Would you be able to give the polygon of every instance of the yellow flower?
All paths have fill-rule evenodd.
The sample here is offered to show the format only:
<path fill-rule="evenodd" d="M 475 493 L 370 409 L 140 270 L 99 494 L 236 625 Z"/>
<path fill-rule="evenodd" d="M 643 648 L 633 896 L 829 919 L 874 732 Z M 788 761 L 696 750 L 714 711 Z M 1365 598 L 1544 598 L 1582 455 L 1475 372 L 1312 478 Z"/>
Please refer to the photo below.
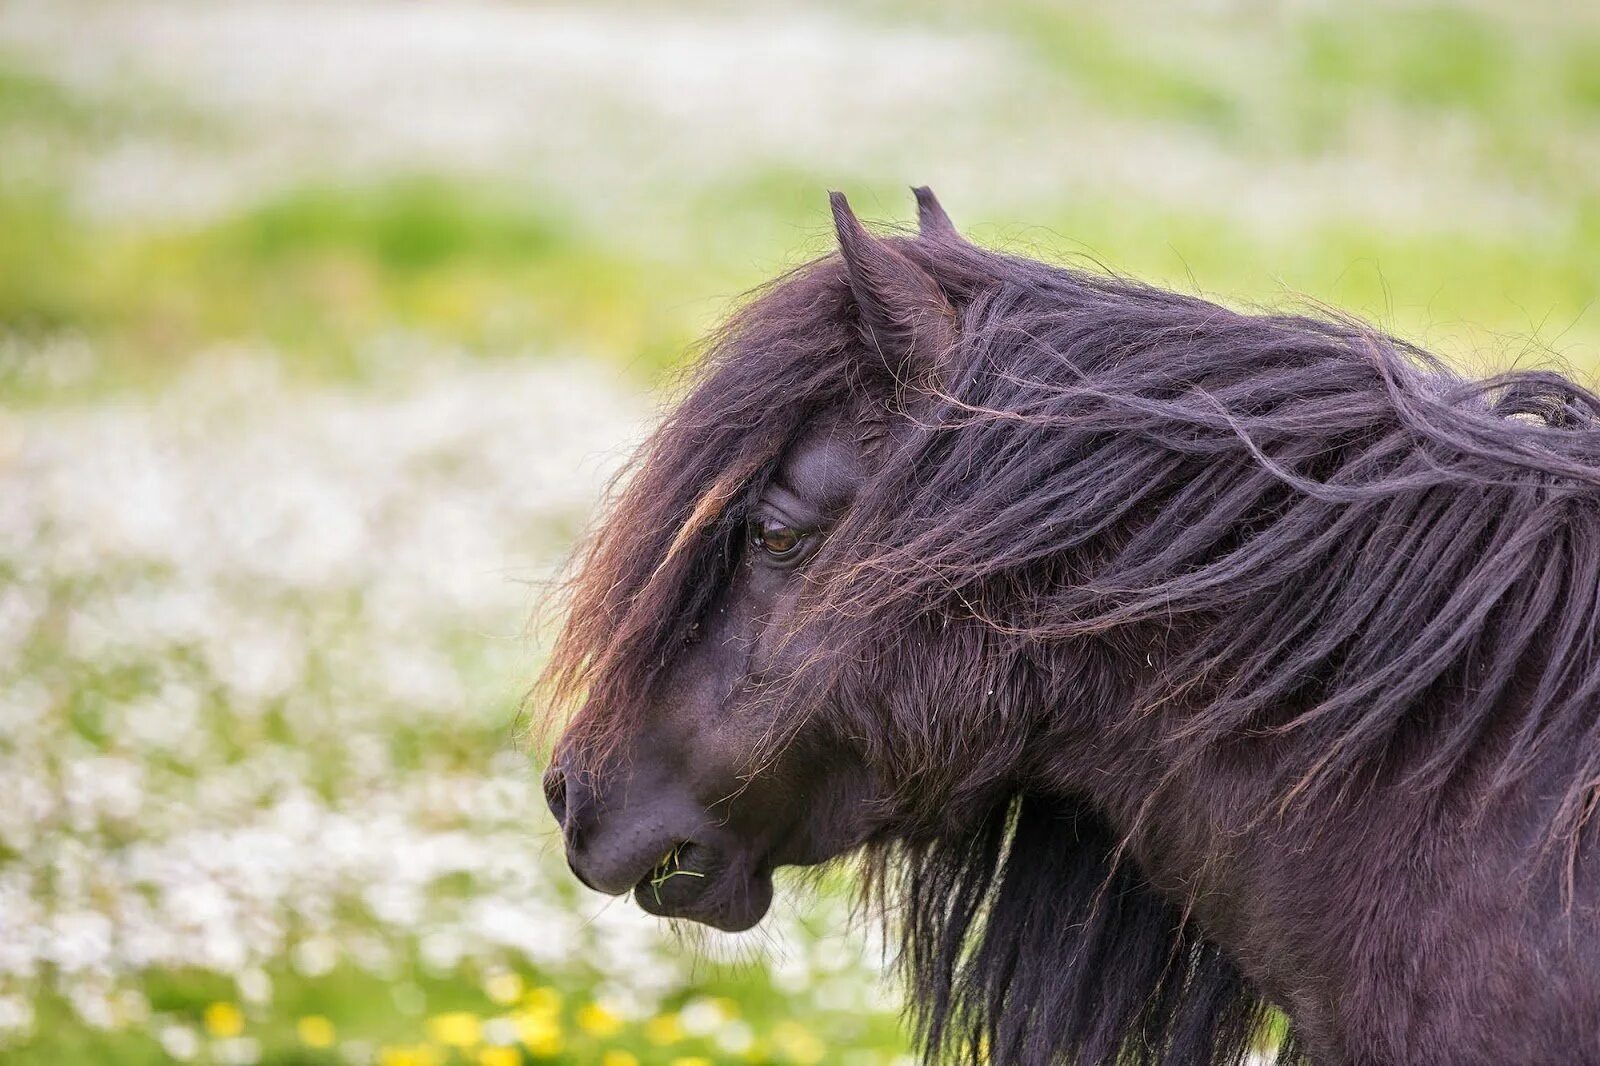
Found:
<path fill-rule="evenodd" d="M 600 1066 L 639 1066 L 639 1061 L 636 1056 L 626 1050 L 611 1050 L 604 1053 L 601 1060 Z"/>
<path fill-rule="evenodd" d="M 335 1029 L 328 1018 L 318 1015 L 311 1015 L 300 1018 L 297 1023 L 297 1031 L 300 1041 L 308 1047 L 321 1049 L 330 1047 L 335 1041 Z"/>
<path fill-rule="evenodd" d="M 517 1012 L 512 1016 L 520 1040 L 530 1053 L 539 1057 L 552 1057 L 560 1053 L 563 1045 L 562 1034 L 558 1020 L 550 1014 L 536 1012 L 530 1009 Z"/>
<path fill-rule="evenodd" d="M 378 1057 L 379 1066 L 439 1066 L 443 1061 L 443 1056 L 437 1048 L 427 1045 L 411 1045 L 407 1046 L 387 1046 L 380 1049 Z"/>
<path fill-rule="evenodd" d="M 645 1023 L 644 1030 L 647 1039 L 658 1045 L 666 1045 L 680 1041 L 684 1035 L 680 1021 L 676 1014 L 664 1014 L 650 1019 Z"/>
<path fill-rule="evenodd" d="M 227 1002 L 214 1002 L 206 1007 L 203 1016 L 204 1026 L 211 1035 L 218 1038 L 232 1038 L 241 1034 L 244 1027 L 244 1018 L 240 1009 L 234 1004 Z"/>
<path fill-rule="evenodd" d="M 553 1015 L 560 1011 L 562 1004 L 562 996 L 556 989 L 545 987 L 538 987 L 529 991 L 524 1001 L 527 1009 L 538 1014 Z"/>
<path fill-rule="evenodd" d="M 457 1011 L 437 1015 L 427 1021 L 427 1029 L 430 1039 L 437 1043 L 452 1047 L 461 1048 L 472 1047 L 482 1042 L 481 1024 L 477 1016 L 467 1011 Z"/>
<path fill-rule="evenodd" d="M 598 1003 L 588 1003 L 578 1011 L 576 1017 L 577 1023 L 585 1032 L 597 1037 L 604 1038 L 615 1035 L 623 1026 L 622 1018 Z"/>
<path fill-rule="evenodd" d="M 516 1049 L 508 1047 L 485 1047 L 478 1052 L 477 1059 L 479 1066 L 520 1066 L 522 1059 L 521 1055 Z"/>
<path fill-rule="evenodd" d="M 485 991 L 491 1000 L 498 1004 L 508 1005 L 517 1001 L 522 997 L 524 989 L 522 978 L 518 974 L 511 972 L 501 972 L 490 976 L 485 983 Z"/>
<path fill-rule="evenodd" d="M 826 1048 L 822 1041 L 803 1026 L 793 1022 L 783 1022 L 775 1026 L 772 1033 L 772 1040 L 782 1055 L 801 1066 L 811 1066 L 822 1061 L 826 1054 Z"/>
<path fill-rule="evenodd" d="M 671 1060 L 671 1066 L 713 1066 L 712 1060 L 706 1057 L 700 1056 L 680 1056 Z"/>

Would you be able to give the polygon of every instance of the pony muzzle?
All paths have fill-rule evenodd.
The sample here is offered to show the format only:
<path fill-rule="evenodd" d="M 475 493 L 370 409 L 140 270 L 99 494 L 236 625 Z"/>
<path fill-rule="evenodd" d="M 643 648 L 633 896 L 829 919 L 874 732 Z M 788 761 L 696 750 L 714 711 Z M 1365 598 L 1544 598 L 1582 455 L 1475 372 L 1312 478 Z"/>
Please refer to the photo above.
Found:
<path fill-rule="evenodd" d="M 711 825 L 705 812 L 687 797 L 668 793 L 610 808 L 594 788 L 588 775 L 570 772 L 558 763 L 546 772 L 543 782 L 546 801 L 562 832 L 569 869 L 587 888 L 613 896 L 631 892 L 641 909 L 658 916 L 690 919 L 726 931 L 740 931 L 754 925 L 766 914 L 772 895 L 770 872 L 735 838 Z M 636 783 L 623 793 L 644 792 Z"/>

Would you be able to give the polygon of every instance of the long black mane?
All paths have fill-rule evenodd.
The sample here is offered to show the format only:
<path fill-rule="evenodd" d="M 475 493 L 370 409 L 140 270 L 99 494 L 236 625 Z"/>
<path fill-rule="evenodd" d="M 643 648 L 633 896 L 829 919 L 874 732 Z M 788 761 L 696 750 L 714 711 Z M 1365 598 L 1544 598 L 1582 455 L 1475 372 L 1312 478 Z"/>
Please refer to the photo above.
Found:
<path fill-rule="evenodd" d="M 932 366 L 909 372 L 864 354 L 848 281 L 836 257 L 800 269 L 757 298 L 714 341 L 682 401 L 646 447 L 577 572 L 571 618 L 550 673 L 558 691 L 623 706 L 641 696 L 730 572 L 746 509 L 801 428 L 827 413 L 851 412 L 877 468 L 812 565 L 809 625 L 825 650 L 770 694 L 838 717 L 895 793 L 886 815 L 894 830 L 868 859 L 902 928 L 915 1012 L 930 1053 L 1009 1062 L 1143 1063 L 1241 1061 L 1259 1039 L 1269 1008 L 1180 906 L 1145 883 L 1103 810 L 1018 786 L 1055 770 L 1061 732 L 1092 722 L 1104 751 L 1132 724 L 1158 720 L 1159 762 L 1176 774 L 1233 745 L 1269 749 L 1251 819 L 1294 817 L 1308 830 L 1349 791 L 1378 783 L 1428 803 L 1480 805 L 1533 780 L 1551 795 L 1547 841 L 1575 850 L 1600 784 L 1600 400 L 1558 373 L 1528 370 L 1472 381 L 1421 350 L 1354 322 L 1331 317 L 1245 314 L 1133 282 L 1002 255 L 945 237 L 890 242 L 941 286 L 956 314 L 955 340 Z"/>

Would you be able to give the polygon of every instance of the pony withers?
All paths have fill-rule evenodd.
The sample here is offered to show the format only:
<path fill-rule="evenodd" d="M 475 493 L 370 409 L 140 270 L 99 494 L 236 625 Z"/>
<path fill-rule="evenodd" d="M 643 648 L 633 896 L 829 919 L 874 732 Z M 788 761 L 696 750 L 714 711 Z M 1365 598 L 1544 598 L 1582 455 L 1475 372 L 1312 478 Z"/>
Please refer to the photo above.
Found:
<path fill-rule="evenodd" d="M 576 876 L 653 912 L 738 931 L 762 919 L 776 868 L 859 856 L 866 894 L 898 937 L 912 1020 L 928 1059 L 1006 1063 L 1235 1063 L 1253 1054 L 1314 1063 L 1600 1063 L 1600 930 L 1592 817 L 1600 783 L 1600 400 L 1558 374 L 1526 371 L 1469 381 L 1423 351 L 1348 320 L 1239 313 L 1187 296 L 989 251 L 964 241 L 926 188 L 917 236 L 873 237 L 834 195 L 839 251 L 772 282 L 713 338 L 686 393 L 642 449 L 572 571 L 567 618 L 545 680 L 552 705 L 575 704 L 545 782 Z"/>

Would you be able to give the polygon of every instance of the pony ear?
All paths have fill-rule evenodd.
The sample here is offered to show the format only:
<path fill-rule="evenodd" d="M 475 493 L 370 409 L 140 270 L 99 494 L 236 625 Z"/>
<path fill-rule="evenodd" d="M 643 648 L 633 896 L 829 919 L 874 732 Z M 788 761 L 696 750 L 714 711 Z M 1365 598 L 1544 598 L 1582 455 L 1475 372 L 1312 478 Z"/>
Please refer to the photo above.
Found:
<path fill-rule="evenodd" d="M 925 239 L 961 240 L 960 235 L 955 226 L 928 186 L 919 186 L 912 189 L 918 206 L 919 226 L 919 235 Z"/>
<path fill-rule="evenodd" d="M 898 380 L 919 368 L 939 365 L 956 340 L 956 315 L 949 301 L 933 278 L 889 243 L 870 236 L 855 216 L 842 193 L 832 192 L 830 198 L 841 253 L 860 320 L 861 329 L 869 345 L 878 352 Z"/>

